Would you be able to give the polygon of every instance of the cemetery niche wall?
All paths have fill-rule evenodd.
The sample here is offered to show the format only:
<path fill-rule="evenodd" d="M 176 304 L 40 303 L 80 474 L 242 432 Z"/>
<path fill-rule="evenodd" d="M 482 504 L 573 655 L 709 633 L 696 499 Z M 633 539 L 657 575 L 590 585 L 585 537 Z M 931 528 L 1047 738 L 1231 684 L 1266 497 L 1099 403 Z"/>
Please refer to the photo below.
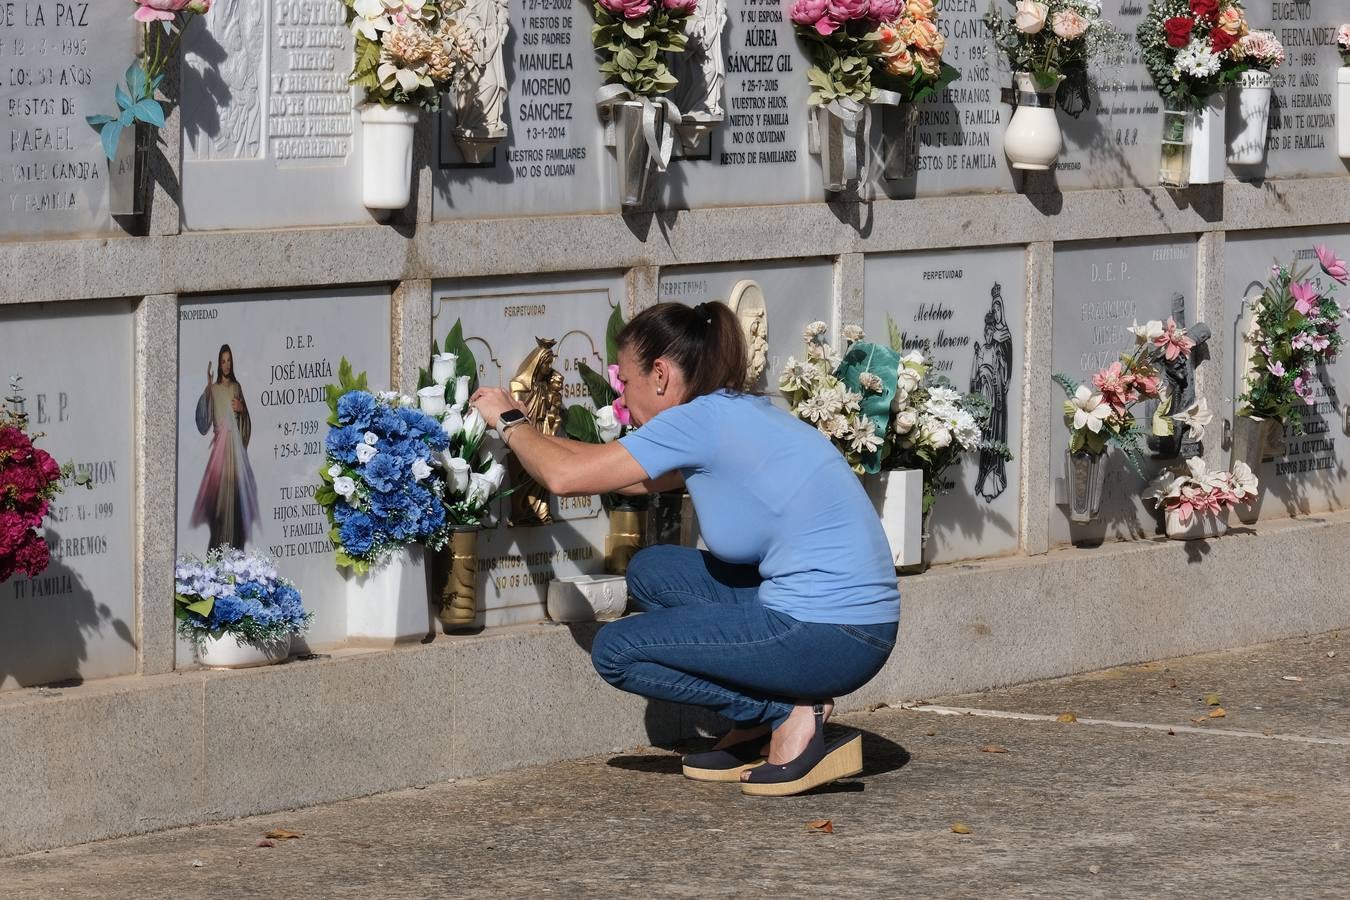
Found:
<path fill-rule="evenodd" d="M 606 362 L 605 329 L 611 313 L 627 294 L 622 274 L 581 274 L 544 277 L 481 279 L 440 282 L 433 287 L 433 338 L 441 345 L 457 321 L 477 363 L 479 385 L 509 389 L 525 361 L 544 343 L 550 342 L 551 368 L 558 376 L 556 404 L 593 406 L 579 370 L 579 363 L 604 373 Z M 514 462 L 500 441 L 493 438 L 486 445 L 507 470 L 512 496 L 495 501 L 495 513 L 478 536 L 477 588 L 483 626 L 536 622 L 544 618 L 548 584 L 553 578 L 600 574 L 604 569 L 604 550 L 608 521 L 599 496 L 556 497 L 543 490 Z"/>
<path fill-rule="evenodd" d="M 318 487 L 329 413 L 325 386 L 336 383 L 340 360 L 345 356 L 357 371 L 368 371 L 373 389 L 386 389 L 390 375 L 390 298 L 387 291 L 362 288 L 195 297 L 183 300 L 179 312 L 177 553 L 200 557 L 220 545 L 272 556 L 281 574 L 295 582 L 315 619 L 306 639 L 312 648 L 344 643 L 347 633 L 342 573 L 337 568 L 326 515 L 312 495 Z M 190 645 L 182 643 L 178 655 L 180 666 L 192 660 Z"/>
<path fill-rule="evenodd" d="M 50 563 L 40 575 L 30 578 L 20 574 L 0 583 L 0 690 L 56 682 L 73 682 L 135 672 L 135 503 L 133 347 L 131 304 L 127 300 L 0 307 L 0 352 L 6 389 L 11 375 L 21 375 L 29 432 L 42 434 L 35 443 L 90 482 L 86 488 L 69 480 L 53 501 L 41 534 L 49 546 Z"/>
<path fill-rule="evenodd" d="M 1115 362 L 1121 353 L 1134 347 L 1135 335 L 1128 329 L 1136 323 L 1173 318 L 1182 326 L 1196 322 L 1195 241 L 1188 238 L 1164 241 L 1144 240 L 1099 242 L 1056 247 L 1054 257 L 1054 312 L 1051 359 L 1053 372 L 1065 374 L 1072 382 L 1091 384 L 1093 374 Z M 1158 532 L 1158 517 L 1143 499 L 1144 490 L 1162 467 L 1178 462 L 1175 454 L 1145 459 L 1143 478 L 1132 469 L 1118 448 L 1108 447 L 1100 515 L 1087 525 L 1070 523 L 1067 496 L 1069 429 L 1063 421 L 1064 390 L 1049 381 L 1044 385 L 1032 385 L 1033 393 L 1047 398 L 1051 431 L 1049 468 L 1056 495 L 1049 523 L 1051 546 L 1073 542 L 1085 544 L 1150 537 Z M 1218 437 L 1215 428 L 1205 434 L 1210 441 Z"/>
<path fill-rule="evenodd" d="M 956 252 L 870 255 L 865 262 L 866 304 L 864 327 L 870 340 L 886 342 L 892 325 L 902 334 L 904 351 L 918 350 L 929 360 L 934 374 L 946 377 L 957 391 L 985 396 L 992 408 L 987 436 L 1018 448 L 1021 434 L 1021 395 L 1019 374 L 1023 369 L 1025 286 L 1025 253 L 1021 246 Z M 964 462 L 943 474 L 943 493 L 936 502 L 928 529 L 933 541 L 931 556 L 934 563 L 1015 553 L 1019 545 L 1018 528 L 1021 460 L 1015 457 L 1008 463 L 988 452 L 968 454 Z"/>
<path fill-rule="evenodd" d="M 1268 442 L 1264 460 L 1256 474 L 1269 495 L 1258 511 L 1262 518 L 1318 513 L 1345 507 L 1350 496 L 1346 458 L 1350 445 L 1350 362 L 1343 354 L 1316 372 L 1311 397 L 1313 404 L 1304 408 L 1302 434 L 1286 424 L 1275 440 Z M 1334 284 L 1319 266 L 1314 247 L 1321 244 L 1345 254 L 1350 246 L 1350 230 L 1341 228 L 1261 232 L 1230 237 L 1230 257 L 1226 268 L 1225 333 L 1231 336 L 1230 364 L 1222 367 L 1225 407 L 1219 414 L 1231 421 L 1235 413 L 1233 398 L 1240 392 L 1244 362 L 1237 324 L 1242 317 L 1244 301 L 1260 293 L 1274 265 L 1291 265 L 1323 290 L 1335 286 L 1341 305 L 1346 305 L 1345 288 Z"/>

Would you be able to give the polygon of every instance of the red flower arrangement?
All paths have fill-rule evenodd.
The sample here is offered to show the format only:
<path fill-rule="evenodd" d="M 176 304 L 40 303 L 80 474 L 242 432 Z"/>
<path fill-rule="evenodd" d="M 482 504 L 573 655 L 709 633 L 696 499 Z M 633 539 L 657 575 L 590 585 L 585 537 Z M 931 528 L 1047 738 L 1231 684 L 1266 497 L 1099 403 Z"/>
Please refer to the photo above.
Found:
<path fill-rule="evenodd" d="M 26 429 L 27 417 L 22 413 L 0 408 L 0 582 L 6 581 L 19 571 L 33 577 L 44 571 L 49 562 L 49 546 L 38 533 L 52 497 L 61 490 L 62 467 L 45 451 L 35 446 Z M 18 383 L 14 379 L 15 397 L 8 398 L 12 402 L 18 398 Z"/>

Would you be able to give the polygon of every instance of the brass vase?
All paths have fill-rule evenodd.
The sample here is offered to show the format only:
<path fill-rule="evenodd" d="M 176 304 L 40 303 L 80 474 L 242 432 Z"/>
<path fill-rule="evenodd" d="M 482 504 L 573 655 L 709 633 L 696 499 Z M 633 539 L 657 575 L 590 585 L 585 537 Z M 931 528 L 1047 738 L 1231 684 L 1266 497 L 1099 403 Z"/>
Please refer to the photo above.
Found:
<path fill-rule="evenodd" d="M 477 544 L 478 528 L 453 531 L 448 551 L 449 559 L 448 573 L 442 593 L 439 617 L 446 632 L 470 630 L 474 628 L 478 612 L 477 591 Z"/>
<path fill-rule="evenodd" d="M 628 564 L 633 555 L 642 548 L 647 515 L 645 510 L 638 509 L 628 505 L 621 505 L 609 510 L 609 529 L 605 542 L 605 573 L 612 575 L 624 575 Z"/>

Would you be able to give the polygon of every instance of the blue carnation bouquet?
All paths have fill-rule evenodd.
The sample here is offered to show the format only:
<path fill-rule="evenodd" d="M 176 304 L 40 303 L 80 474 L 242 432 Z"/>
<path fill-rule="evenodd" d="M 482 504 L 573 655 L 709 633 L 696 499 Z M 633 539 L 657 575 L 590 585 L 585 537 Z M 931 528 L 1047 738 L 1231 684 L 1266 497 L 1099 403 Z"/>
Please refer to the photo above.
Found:
<path fill-rule="evenodd" d="M 380 565 L 404 545 L 423 544 L 434 551 L 444 546 L 452 530 L 443 500 L 445 484 L 432 468 L 439 455 L 450 442 L 439 421 L 416 408 L 414 399 L 394 392 L 373 393 L 367 389 L 365 373 L 354 375 L 345 357 L 339 366 L 339 384 L 327 386 L 330 412 L 325 462 L 320 474 L 323 483 L 314 496 L 327 512 L 338 566 L 362 574 Z"/>
<path fill-rule="evenodd" d="M 197 643 L 229 633 L 247 642 L 265 643 L 307 631 L 313 614 L 304 609 L 300 593 L 293 583 L 280 577 L 272 561 L 264 556 L 250 555 L 231 547 L 218 547 L 201 559 L 191 556 L 180 556 L 175 567 L 175 610 L 180 635 Z"/>

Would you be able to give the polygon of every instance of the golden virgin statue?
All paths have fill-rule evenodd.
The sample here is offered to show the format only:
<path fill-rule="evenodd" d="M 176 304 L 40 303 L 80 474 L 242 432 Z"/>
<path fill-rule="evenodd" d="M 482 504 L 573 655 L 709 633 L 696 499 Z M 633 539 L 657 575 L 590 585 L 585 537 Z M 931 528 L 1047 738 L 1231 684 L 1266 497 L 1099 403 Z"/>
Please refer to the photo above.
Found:
<path fill-rule="evenodd" d="M 556 339 L 536 338 L 537 347 L 529 353 L 509 382 L 508 391 L 515 400 L 524 406 L 531 423 L 545 435 L 555 435 L 563 420 L 563 375 L 554 368 Z M 513 526 L 552 523 L 548 491 L 524 469 L 512 453 L 508 459 L 508 469 L 513 487 L 509 524 Z"/>

